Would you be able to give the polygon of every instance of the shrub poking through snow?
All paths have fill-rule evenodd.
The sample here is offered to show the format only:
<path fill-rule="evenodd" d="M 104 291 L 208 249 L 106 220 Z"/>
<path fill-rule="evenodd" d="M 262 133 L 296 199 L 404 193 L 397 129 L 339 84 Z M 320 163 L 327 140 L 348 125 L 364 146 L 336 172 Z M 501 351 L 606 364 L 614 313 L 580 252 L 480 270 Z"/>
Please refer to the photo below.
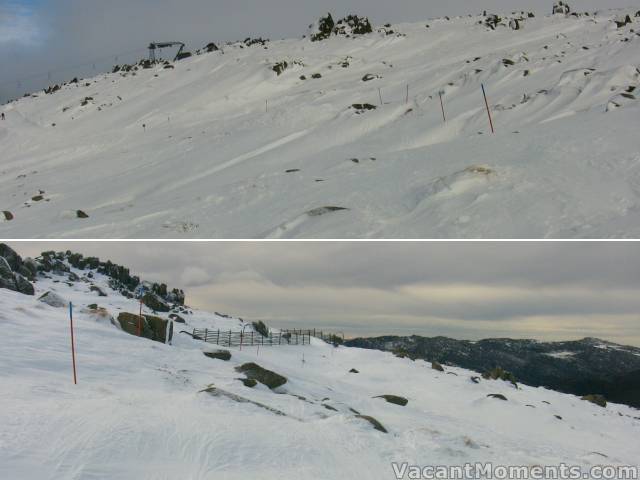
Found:
<path fill-rule="evenodd" d="M 432 369 L 435 370 L 442 372 L 444 372 L 445 371 L 443 367 L 439 362 L 435 361 L 433 362 L 432 363 Z"/>
<path fill-rule="evenodd" d="M 265 325 L 263 321 L 258 321 L 252 323 L 254 330 L 260 334 L 264 337 L 268 337 L 269 335 L 269 330 L 267 326 Z"/>
<path fill-rule="evenodd" d="M 335 25 L 332 15 L 329 12 L 326 17 L 321 17 L 315 26 L 311 24 L 310 28 L 315 30 L 310 36 L 311 41 L 315 42 L 324 40 L 330 37 L 331 34 Z"/>
<path fill-rule="evenodd" d="M 287 380 L 285 377 L 264 368 L 252 362 L 250 363 L 246 363 L 236 368 L 236 371 L 246 374 L 247 379 L 252 379 L 261 383 L 271 389 L 274 389 L 285 384 Z"/>
<path fill-rule="evenodd" d="M 606 399 L 603 395 L 591 394 L 582 397 L 582 400 L 590 402 L 601 407 L 606 408 L 607 404 L 607 400 Z"/>
<path fill-rule="evenodd" d="M 555 14 L 569 14 L 571 11 L 569 4 L 563 1 L 559 1 L 554 4 L 552 13 Z"/>
<path fill-rule="evenodd" d="M 518 387 L 515 376 L 511 373 L 505 370 L 500 367 L 497 367 L 493 369 L 482 374 L 482 378 L 489 380 L 500 380 L 507 381 L 514 385 L 517 389 Z"/>

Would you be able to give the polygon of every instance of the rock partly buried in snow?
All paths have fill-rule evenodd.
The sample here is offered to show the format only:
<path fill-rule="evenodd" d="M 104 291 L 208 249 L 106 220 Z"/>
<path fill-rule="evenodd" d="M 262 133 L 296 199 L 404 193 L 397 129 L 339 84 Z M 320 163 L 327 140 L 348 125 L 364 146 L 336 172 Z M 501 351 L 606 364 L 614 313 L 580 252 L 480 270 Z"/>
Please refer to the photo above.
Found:
<path fill-rule="evenodd" d="M 107 295 L 101 288 L 95 285 L 91 285 L 90 287 L 90 291 L 98 293 L 99 296 L 102 297 L 106 297 Z"/>
<path fill-rule="evenodd" d="M 314 42 L 325 40 L 331 36 L 335 23 L 331 13 L 328 13 L 326 17 L 321 17 L 318 22 L 314 26 L 313 23 L 310 27 L 311 31 L 310 36 L 311 41 Z"/>
<path fill-rule="evenodd" d="M 348 372 L 351 373 L 359 373 L 359 371 L 357 369 L 353 368 Z"/>
<path fill-rule="evenodd" d="M 444 372 L 444 368 L 443 367 L 439 362 L 435 361 L 433 362 L 432 363 L 432 369 L 435 370 L 442 372 Z"/>
<path fill-rule="evenodd" d="M 392 395 L 380 395 L 372 398 L 381 398 L 385 400 L 389 403 L 390 403 L 401 406 L 406 406 L 408 403 L 408 399 L 405 398 L 400 396 Z"/>
<path fill-rule="evenodd" d="M 378 420 L 371 416 L 367 415 L 356 415 L 356 419 L 357 418 L 365 420 L 371 424 L 374 428 L 374 429 L 384 433 L 388 433 L 388 432 L 385 428 Z"/>
<path fill-rule="evenodd" d="M 240 366 L 236 367 L 236 371 L 240 372 L 245 374 L 247 378 L 256 380 L 271 389 L 274 389 L 283 385 L 287 382 L 286 378 L 272 371 L 266 369 L 252 362 L 250 363 L 246 363 Z"/>
<path fill-rule="evenodd" d="M 158 295 L 152 292 L 147 292 L 142 298 L 142 303 L 152 310 L 156 312 L 166 312 L 170 311 L 169 305 Z"/>
<path fill-rule="evenodd" d="M 507 401 L 507 399 L 504 395 L 500 394 L 488 394 L 487 397 L 492 398 L 498 399 L 500 400 Z"/>
<path fill-rule="evenodd" d="M 279 410 L 261 403 L 253 401 L 241 396 L 226 391 L 221 389 L 214 386 L 211 386 L 206 389 L 202 390 L 201 393 L 207 393 L 215 397 L 224 397 L 239 403 L 250 404 L 261 408 L 269 411 L 277 415 L 282 416 L 287 416 L 285 413 Z"/>
<path fill-rule="evenodd" d="M 568 14 L 572 11 L 571 10 L 567 2 L 561 1 L 559 1 L 554 4 L 552 13 L 555 14 Z"/>
<path fill-rule="evenodd" d="M 167 320 L 155 316 L 147 315 L 138 315 L 125 312 L 121 312 L 118 316 L 117 320 L 123 330 L 132 335 L 137 336 L 140 331 L 140 336 L 157 342 L 166 343 L 171 341 L 173 334 L 173 324 Z"/>
<path fill-rule="evenodd" d="M 325 214 L 339 211 L 348 210 L 348 208 L 332 206 L 325 206 L 327 207 L 322 207 L 310 210 L 305 213 L 311 217 L 315 217 L 325 215 Z"/>
<path fill-rule="evenodd" d="M 35 291 L 34 287 L 29 280 L 20 274 L 15 272 L 14 276 L 16 287 L 16 291 L 23 294 L 30 295 L 34 295 Z"/>
<path fill-rule="evenodd" d="M 51 291 L 47 291 L 37 299 L 40 301 L 50 306 L 57 308 L 63 308 L 68 306 L 68 302 L 63 298 L 56 293 Z"/>
<path fill-rule="evenodd" d="M 204 352 L 203 353 L 204 355 L 209 358 L 222 360 L 224 361 L 228 361 L 230 360 L 232 355 L 229 351 L 225 350 L 214 350 L 216 351 Z"/>
<path fill-rule="evenodd" d="M 360 104 L 356 103 L 351 106 L 356 112 L 358 114 L 364 113 L 366 111 L 375 110 L 377 107 L 374 105 L 366 103 L 362 104 Z"/>
<path fill-rule="evenodd" d="M 590 402 L 601 407 L 606 408 L 607 404 L 607 402 L 606 398 L 602 395 L 595 394 L 592 394 L 584 396 L 581 399 Z"/>
<path fill-rule="evenodd" d="M 241 381 L 242 381 L 245 386 L 249 388 L 254 388 L 257 384 L 258 383 L 255 379 L 249 378 L 238 379 Z"/>
<path fill-rule="evenodd" d="M 14 215 L 9 211 L 3 211 L 2 213 L 6 221 L 10 221 L 14 219 Z"/>
<path fill-rule="evenodd" d="M 89 215 L 85 213 L 85 212 L 81 210 L 77 210 L 76 213 L 77 218 L 84 219 L 89 218 Z"/>

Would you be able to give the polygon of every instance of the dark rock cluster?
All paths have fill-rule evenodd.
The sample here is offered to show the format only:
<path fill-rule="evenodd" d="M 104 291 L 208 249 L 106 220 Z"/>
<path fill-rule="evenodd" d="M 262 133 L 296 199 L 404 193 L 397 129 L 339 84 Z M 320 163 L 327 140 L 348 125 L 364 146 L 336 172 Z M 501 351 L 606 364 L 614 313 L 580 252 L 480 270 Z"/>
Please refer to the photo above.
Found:
<path fill-rule="evenodd" d="M 311 24 L 310 28 L 314 29 L 310 36 L 311 41 L 320 41 L 328 39 L 332 35 L 342 35 L 348 37 L 367 34 L 373 32 L 372 25 L 367 17 L 361 17 L 357 15 L 349 15 L 335 22 L 331 14 L 329 12 L 327 16 L 320 18 L 315 27 Z"/>
<path fill-rule="evenodd" d="M 27 259 L 23 260 L 17 253 L 6 244 L 0 243 L 0 287 L 28 295 L 34 295 L 35 291 L 31 282 L 34 281 L 37 273 L 37 264 L 31 259 Z"/>

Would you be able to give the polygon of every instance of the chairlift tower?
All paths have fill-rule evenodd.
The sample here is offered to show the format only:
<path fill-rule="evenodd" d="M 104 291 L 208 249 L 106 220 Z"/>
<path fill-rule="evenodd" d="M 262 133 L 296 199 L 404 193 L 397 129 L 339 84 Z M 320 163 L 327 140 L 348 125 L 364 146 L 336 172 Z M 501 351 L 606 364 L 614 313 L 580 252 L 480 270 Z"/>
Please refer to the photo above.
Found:
<path fill-rule="evenodd" d="M 173 61 L 177 61 L 180 57 L 185 47 L 185 44 L 181 42 L 153 42 L 155 43 L 150 43 L 148 47 L 149 51 L 149 61 L 154 62 L 156 61 L 156 50 L 171 47 L 178 46 L 180 47 Z"/>

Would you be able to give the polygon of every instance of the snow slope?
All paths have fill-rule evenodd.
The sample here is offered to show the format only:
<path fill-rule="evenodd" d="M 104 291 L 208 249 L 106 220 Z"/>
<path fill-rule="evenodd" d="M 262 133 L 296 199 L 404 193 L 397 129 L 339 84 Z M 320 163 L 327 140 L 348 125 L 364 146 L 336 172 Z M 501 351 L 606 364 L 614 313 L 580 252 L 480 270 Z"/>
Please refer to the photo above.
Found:
<path fill-rule="evenodd" d="M 356 38 L 335 37 L 314 44 L 307 39 L 290 39 L 244 48 L 237 44 L 179 62 L 174 69 L 154 68 L 125 76 L 110 74 L 65 87 L 53 96 L 42 94 L 0 107 L 8 116 L 0 126 L 0 209 L 12 212 L 14 220 L 0 223 L 0 237 L 147 238 L 619 238 L 640 236 L 640 158 L 637 135 L 640 106 L 633 89 L 640 85 L 640 18 L 620 30 L 612 20 L 621 14 L 634 14 L 639 7 L 578 17 L 551 16 L 525 19 L 519 32 L 503 26 L 491 32 L 477 16 L 394 25 L 392 36 L 379 31 Z M 480 83 L 486 84 L 497 133 L 491 136 Z M 358 114 L 350 105 L 369 102 L 378 108 Z M 271 67 L 286 60 L 290 67 L 279 77 Z M 447 122 L 443 122 L 438 92 L 443 90 Z M 86 220 L 75 217 L 78 208 L 90 215 Z M 30 200 L 44 190 L 42 201 Z M 365 74 L 381 77 L 364 82 Z"/>
<path fill-rule="evenodd" d="M 461 465 L 467 462 L 494 462 L 501 465 L 557 465 L 562 462 L 587 468 L 594 465 L 638 465 L 640 422 L 638 411 L 612 403 L 604 409 L 570 395 L 524 386 L 517 390 L 504 381 L 471 382 L 473 372 L 446 366 L 446 374 L 433 370 L 427 362 L 396 358 L 391 353 L 342 347 L 336 348 L 314 339 L 312 345 L 233 349 L 230 362 L 210 359 L 201 353 L 215 348 L 176 332 L 185 326 L 177 325 L 173 346 L 131 336 L 87 312 L 86 306 L 96 302 L 116 317 L 119 311 L 137 312 L 138 304 L 109 289 L 105 278 L 98 275 L 92 280 L 109 295 L 101 298 L 82 281 L 66 283 L 58 276 L 38 280 L 35 298 L 0 289 L 0 325 L 3 331 L 0 364 L 0 479 L 157 479 L 394 478 L 391 462 L 408 462 L 419 465 Z M 49 289 L 74 302 L 79 385 L 72 384 L 67 310 L 39 303 L 36 296 Z M 255 362 L 287 377 L 287 383 L 274 392 L 259 384 L 253 389 L 243 386 L 234 367 L 246 362 Z M 239 328 L 240 321 L 194 310 L 186 327 Z M 210 385 L 285 413 L 281 416 L 259 406 L 201 392 Z M 373 416 L 388 430 L 387 434 L 374 430 L 369 423 L 356 417 L 351 409 Z M 408 405 L 403 408 L 372 397 L 387 394 L 406 396 Z M 486 397 L 496 393 L 505 395 L 507 401 Z"/>

